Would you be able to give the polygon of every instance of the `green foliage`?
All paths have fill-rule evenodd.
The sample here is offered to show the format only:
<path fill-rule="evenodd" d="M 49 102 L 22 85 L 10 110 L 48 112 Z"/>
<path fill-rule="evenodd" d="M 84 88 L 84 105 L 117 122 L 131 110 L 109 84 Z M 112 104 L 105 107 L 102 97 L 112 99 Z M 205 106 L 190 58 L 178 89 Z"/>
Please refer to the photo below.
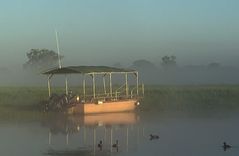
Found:
<path fill-rule="evenodd" d="M 32 49 L 26 54 L 28 59 L 28 60 L 23 66 L 26 70 L 26 68 L 37 69 L 44 69 L 57 66 L 58 60 L 58 54 L 55 52 L 51 50 L 45 49 Z M 64 56 L 60 56 L 60 59 L 64 58 L 62 57 Z"/>
<path fill-rule="evenodd" d="M 162 60 L 162 66 L 166 68 L 169 67 L 175 67 L 176 65 L 176 56 L 172 56 L 174 55 L 170 56 L 165 56 L 161 58 Z"/>

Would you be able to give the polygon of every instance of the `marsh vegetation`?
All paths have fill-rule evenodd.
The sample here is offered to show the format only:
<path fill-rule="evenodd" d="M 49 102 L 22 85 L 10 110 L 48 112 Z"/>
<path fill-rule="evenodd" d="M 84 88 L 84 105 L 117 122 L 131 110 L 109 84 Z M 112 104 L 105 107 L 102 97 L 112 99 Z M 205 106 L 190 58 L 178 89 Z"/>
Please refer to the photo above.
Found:
<path fill-rule="evenodd" d="M 239 108 L 239 86 L 237 85 L 202 85 L 198 86 L 148 86 L 145 92 L 145 97 L 143 100 L 142 109 L 158 110 L 202 110 L 207 109 L 205 110 L 220 109 L 232 109 Z"/>
<path fill-rule="evenodd" d="M 141 111 L 153 111 L 176 110 L 191 110 L 230 109 L 234 109 L 239 108 L 239 85 L 204 85 L 196 86 L 192 85 L 188 86 L 156 86 L 145 86 L 145 95 L 141 102 Z M 48 96 L 47 88 L 43 87 L 0 87 L 0 111 L 3 112 L 7 110 L 10 111 L 24 111 L 28 110 L 33 111 L 38 111 L 39 105 L 42 101 L 47 100 Z M 55 93 L 64 93 L 64 87 L 58 87 L 53 89 Z M 74 87 L 70 89 L 75 93 L 80 93 L 80 87 Z"/>
<path fill-rule="evenodd" d="M 233 144 L 238 144 L 235 136 L 238 132 L 238 127 L 236 123 L 238 122 L 239 98 L 239 86 L 235 85 L 203 85 L 199 86 L 145 86 L 145 95 L 141 102 L 139 113 L 133 113 L 133 116 L 126 115 L 126 121 L 133 121 L 133 124 L 125 125 L 120 124 L 115 126 L 111 125 L 101 126 L 102 122 L 97 123 L 93 122 L 94 126 L 86 124 L 87 117 L 81 116 L 70 116 L 54 113 L 45 113 L 39 110 L 39 106 L 40 102 L 46 100 L 48 96 L 47 88 L 43 87 L 0 87 L 0 119 L 2 144 L 12 149 L 4 148 L 1 149 L 1 153 L 8 155 L 44 155 L 51 149 L 56 149 L 55 156 L 65 150 L 71 154 L 81 147 L 90 147 L 90 152 L 85 155 L 93 155 L 93 140 L 94 128 L 97 132 L 96 143 L 105 136 L 105 129 L 109 138 L 112 130 L 115 139 L 121 138 L 120 145 L 119 155 L 147 155 L 149 150 L 155 152 L 161 153 L 163 155 L 173 155 L 170 151 L 174 151 L 183 155 L 191 155 L 192 152 L 196 155 L 217 155 L 224 150 L 219 145 L 225 140 Z M 129 153 L 124 148 L 125 138 L 128 131 L 129 133 Z M 160 134 L 160 139 L 153 141 L 149 141 L 148 134 Z M 64 87 L 53 88 L 55 93 L 64 93 Z M 75 93 L 80 93 L 78 86 L 70 89 Z M 100 152 L 96 146 L 96 155 L 106 154 Z M 84 134 L 88 134 L 88 140 L 84 141 Z M 234 155 L 238 155 L 238 151 L 232 151 Z M 22 145 L 22 140 L 26 140 L 26 144 Z M 97 115 L 95 121 L 100 121 Z M 8 134 L 13 135 L 10 140 Z M 24 151 L 24 153 L 18 153 L 19 150 Z M 209 140 L 206 145 L 204 141 Z M 110 154 L 109 150 L 105 152 Z M 52 139 L 48 140 L 51 135 Z M 110 146 L 103 146 L 105 148 Z M 48 141 L 52 142 L 51 145 Z"/>

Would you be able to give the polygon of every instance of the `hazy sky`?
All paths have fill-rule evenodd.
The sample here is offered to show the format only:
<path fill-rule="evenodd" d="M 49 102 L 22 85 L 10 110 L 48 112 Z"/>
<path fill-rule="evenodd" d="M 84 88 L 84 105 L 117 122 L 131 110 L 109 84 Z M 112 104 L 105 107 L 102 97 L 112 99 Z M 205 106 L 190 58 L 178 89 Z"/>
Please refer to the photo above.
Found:
<path fill-rule="evenodd" d="M 59 33 L 60 47 L 61 54 L 66 57 L 63 61 L 63 65 L 86 65 L 113 64 L 114 62 L 129 63 L 137 59 L 147 59 L 155 62 L 160 60 L 163 55 L 176 55 L 180 64 L 201 64 L 213 62 L 220 62 L 226 65 L 237 65 L 239 57 L 239 0 L 8 0 L 10 1 L 0 0 L 0 66 L 20 65 L 26 61 L 26 53 L 32 48 L 44 48 L 51 49 L 56 51 L 56 47 L 54 29 L 57 29 Z"/>

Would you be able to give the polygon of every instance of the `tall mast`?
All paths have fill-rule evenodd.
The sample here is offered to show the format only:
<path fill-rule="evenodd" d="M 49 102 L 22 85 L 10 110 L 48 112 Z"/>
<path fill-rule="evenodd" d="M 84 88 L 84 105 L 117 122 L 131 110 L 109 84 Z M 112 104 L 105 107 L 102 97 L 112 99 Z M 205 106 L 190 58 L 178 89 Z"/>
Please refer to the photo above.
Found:
<path fill-rule="evenodd" d="M 63 67 L 61 65 L 60 54 L 59 45 L 58 34 L 57 30 L 55 30 L 56 40 L 57 48 L 58 58 L 58 62 L 59 68 Z"/>

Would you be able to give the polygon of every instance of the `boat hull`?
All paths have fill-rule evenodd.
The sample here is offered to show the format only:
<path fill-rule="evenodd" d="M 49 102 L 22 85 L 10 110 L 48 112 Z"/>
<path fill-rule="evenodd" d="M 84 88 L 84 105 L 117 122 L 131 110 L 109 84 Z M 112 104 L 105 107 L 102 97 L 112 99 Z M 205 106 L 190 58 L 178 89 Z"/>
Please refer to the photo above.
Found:
<path fill-rule="evenodd" d="M 84 104 L 78 103 L 73 106 L 69 108 L 68 107 L 67 113 L 70 114 L 85 114 L 102 113 L 119 112 L 121 112 L 132 111 L 136 109 L 138 100 L 134 99 L 130 99 L 130 100 L 110 101 L 111 102 L 97 103 L 98 104 L 92 103 L 86 103 Z"/>

